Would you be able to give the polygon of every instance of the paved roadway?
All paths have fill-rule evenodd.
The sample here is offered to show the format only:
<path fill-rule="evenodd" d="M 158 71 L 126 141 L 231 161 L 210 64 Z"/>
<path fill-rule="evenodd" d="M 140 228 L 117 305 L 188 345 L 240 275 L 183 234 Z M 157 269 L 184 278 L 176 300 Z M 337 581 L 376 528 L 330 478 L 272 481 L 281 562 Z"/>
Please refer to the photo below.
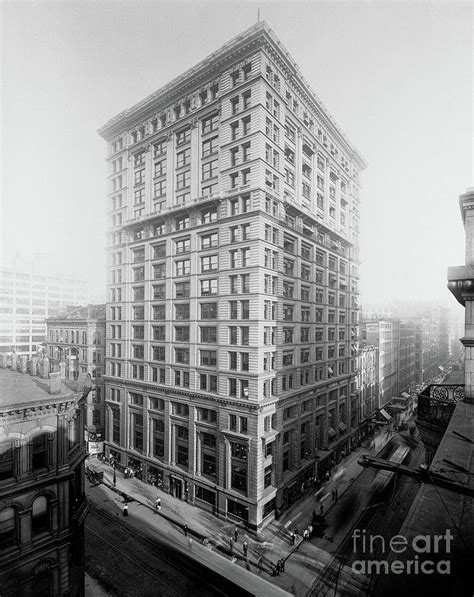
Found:
<path fill-rule="evenodd" d="M 121 597 L 183 597 L 187 596 L 200 597 L 245 596 L 250 594 L 172 547 L 159 539 L 156 535 L 152 537 L 145 531 L 137 527 L 131 518 L 125 519 L 106 506 L 100 504 L 101 500 L 94 497 L 91 504 L 91 509 L 86 521 L 86 568 L 90 575 L 98 580 L 109 593 Z M 96 491 L 93 487 L 88 493 Z"/>
<path fill-rule="evenodd" d="M 320 597 L 327 595 L 347 595 L 372 594 L 376 579 L 354 575 L 350 567 L 355 560 L 366 559 L 367 555 L 360 553 L 360 544 L 355 550 L 352 535 L 353 529 L 365 529 L 367 537 L 378 535 L 383 536 L 387 544 L 391 537 L 397 534 L 415 497 L 419 487 L 418 482 L 412 478 L 400 476 L 386 489 L 383 495 L 374 495 L 370 487 L 377 472 L 367 468 L 356 480 L 332 509 L 330 527 L 324 536 L 313 540 L 316 545 L 333 555 L 313 585 L 308 595 Z M 409 461 L 405 463 L 416 469 L 424 461 L 424 447 L 420 441 L 418 446 L 411 450 Z M 383 559 L 386 554 L 370 554 L 370 559 Z M 362 594 L 362 586 L 353 583 L 357 580 L 365 581 Z M 396 435 L 391 443 L 402 441 Z"/>

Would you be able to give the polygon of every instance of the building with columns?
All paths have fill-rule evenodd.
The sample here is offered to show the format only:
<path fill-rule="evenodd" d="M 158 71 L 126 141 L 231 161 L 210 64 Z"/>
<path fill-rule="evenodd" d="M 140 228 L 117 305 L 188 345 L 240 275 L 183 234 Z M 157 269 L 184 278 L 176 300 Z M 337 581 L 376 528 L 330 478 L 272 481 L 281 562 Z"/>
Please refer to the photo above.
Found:
<path fill-rule="evenodd" d="M 60 315 L 46 319 L 47 332 L 46 337 L 46 353 L 49 359 L 51 369 L 57 368 L 61 371 L 62 379 L 71 380 L 78 380 L 80 375 L 90 375 L 93 386 L 88 396 L 85 411 L 85 420 L 86 440 L 88 444 L 88 452 L 92 455 L 103 453 L 103 442 L 105 437 L 104 386 L 106 315 L 105 304 L 91 305 L 67 309 Z"/>
<path fill-rule="evenodd" d="M 265 22 L 259 22 L 161 89 L 110 120 L 98 131 L 108 144 L 108 264 L 106 365 L 107 453 L 172 494 L 256 529 L 301 496 L 301 487 L 341 457 L 357 439 L 360 412 L 356 362 L 359 338 L 359 176 L 366 164 L 303 77 L 296 64 Z"/>
<path fill-rule="evenodd" d="M 83 524 L 88 508 L 84 485 L 84 462 L 86 454 L 83 436 L 84 415 L 81 405 L 84 390 L 62 384 L 60 372 L 50 373 L 48 358 L 27 360 L 26 356 L 8 359 L 6 354 L 0 354 L 0 385 L 2 396 L 0 403 L 0 594 L 6 597 L 12 595 L 51 595 L 77 597 L 84 595 L 84 547 Z"/>

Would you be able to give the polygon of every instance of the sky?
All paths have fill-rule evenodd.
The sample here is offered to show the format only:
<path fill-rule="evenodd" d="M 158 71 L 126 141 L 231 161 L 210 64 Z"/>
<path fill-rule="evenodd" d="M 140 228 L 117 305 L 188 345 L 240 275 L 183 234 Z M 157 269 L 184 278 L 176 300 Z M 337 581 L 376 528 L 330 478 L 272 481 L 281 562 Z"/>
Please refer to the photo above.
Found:
<path fill-rule="evenodd" d="M 92 289 L 103 296 L 105 280 L 106 196 L 105 142 L 97 135 L 97 129 L 120 111 L 136 103 L 255 23 L 259 12 L 299 65 L 302 74 L 369 165 L 362 175 L 361 251 L 362 295 L 364 303 L 411 299 L 452 301 L 446 287 L 446 268 L 464 263 L 464 233 L 457 198 L 473 183 L 473 2 L 253 2 L 112 2 L 37 2 L 1 2 L 1 191 L 1 262 L 8 265 L 19 256 L 34 259 L 39 272 L 90 280 Z"/>

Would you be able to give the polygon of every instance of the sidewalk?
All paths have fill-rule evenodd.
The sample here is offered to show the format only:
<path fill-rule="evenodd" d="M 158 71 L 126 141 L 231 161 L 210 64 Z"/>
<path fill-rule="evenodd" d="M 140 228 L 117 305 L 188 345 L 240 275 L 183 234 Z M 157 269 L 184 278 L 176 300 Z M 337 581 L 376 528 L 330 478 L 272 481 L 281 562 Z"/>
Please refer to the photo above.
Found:
<path fill-rule="evenodd" d="M 123 500 L 134 500 L 154 512 L 154 504 L 157 497 L 161 498 L 161 511 L 154 515 L 157 523 L 160 517 L 170 522 L 184 536 L 184 525 L 188 526 L 188 536 L 210 547 L 233 563 L 264 575 L 269 582 L 296 595 L 305 595 L 331 555 L 325 551 L 302 540 L 301 532 L 311 523 L 313 509 L 319 510 L 319 503 L 323 504 L 325 514 L 332 508 L 331 491 L 337 489 L 340 498 L 354 480 L 364 469 L 356 461 L 364 454 L 376 455 L 392 437 L 380 433 L 371 449 L 360 449 L 347 455 L 335 469 L 331 478 L 318 490 L 312 489 L 304 496 L 283 513 L 279 520 L 274 520 L 255 536 L 242 528 L 238 527 L 238 541 L 231 543 L 236 525 L 232 522 L 220 519 L 205 511 L 135 478 L 125 479 L 121 472 L 116 471 L 116 487 L 113 486 L 113 470 L 111 466 L 95 459 L 87 461 L 87 467 L 93 471 L 104 473 L 102 482 L 113 491 L 121 495 Z M 285 572 L 278 576 L 273 576 L 275 567 L 279 559 L 285 561 Z M 312 555 L 293 555 L 303 543 Z M 290 534 L 296 527 L 299 531 L 295 544 L 292 545 Z M 248 561 L 243 551 L 243 541 L 248 543 Z M 308 557 L 312 562 L 309 566 Z"/>

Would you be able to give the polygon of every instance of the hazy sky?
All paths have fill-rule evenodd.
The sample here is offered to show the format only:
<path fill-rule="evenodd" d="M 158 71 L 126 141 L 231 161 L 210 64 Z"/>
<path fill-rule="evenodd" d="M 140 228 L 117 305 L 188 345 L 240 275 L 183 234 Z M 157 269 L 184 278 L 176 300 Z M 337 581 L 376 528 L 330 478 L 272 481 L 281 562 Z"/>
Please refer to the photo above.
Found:
<path fill-rule="evenodd" d="M 105 144 L 95 131 L 111 117 L 138 101 L 202 59 L 257 21 L 257 8 L 301 68 L 302 73 L 369 164 L 362 177 L 362 253 L 363 297 L 371 302 L 395 298 L 450 299 L 446 287 L 446 266 L 464 263 L 464 236 L 457 196 L 473 184 L 473 2 L 232 2 L 4 2 L 0 4 L 2 29 L 2 257 L 37 254 L 49 272 L 87 279 L 99 290 L 105 283 Z"/>

